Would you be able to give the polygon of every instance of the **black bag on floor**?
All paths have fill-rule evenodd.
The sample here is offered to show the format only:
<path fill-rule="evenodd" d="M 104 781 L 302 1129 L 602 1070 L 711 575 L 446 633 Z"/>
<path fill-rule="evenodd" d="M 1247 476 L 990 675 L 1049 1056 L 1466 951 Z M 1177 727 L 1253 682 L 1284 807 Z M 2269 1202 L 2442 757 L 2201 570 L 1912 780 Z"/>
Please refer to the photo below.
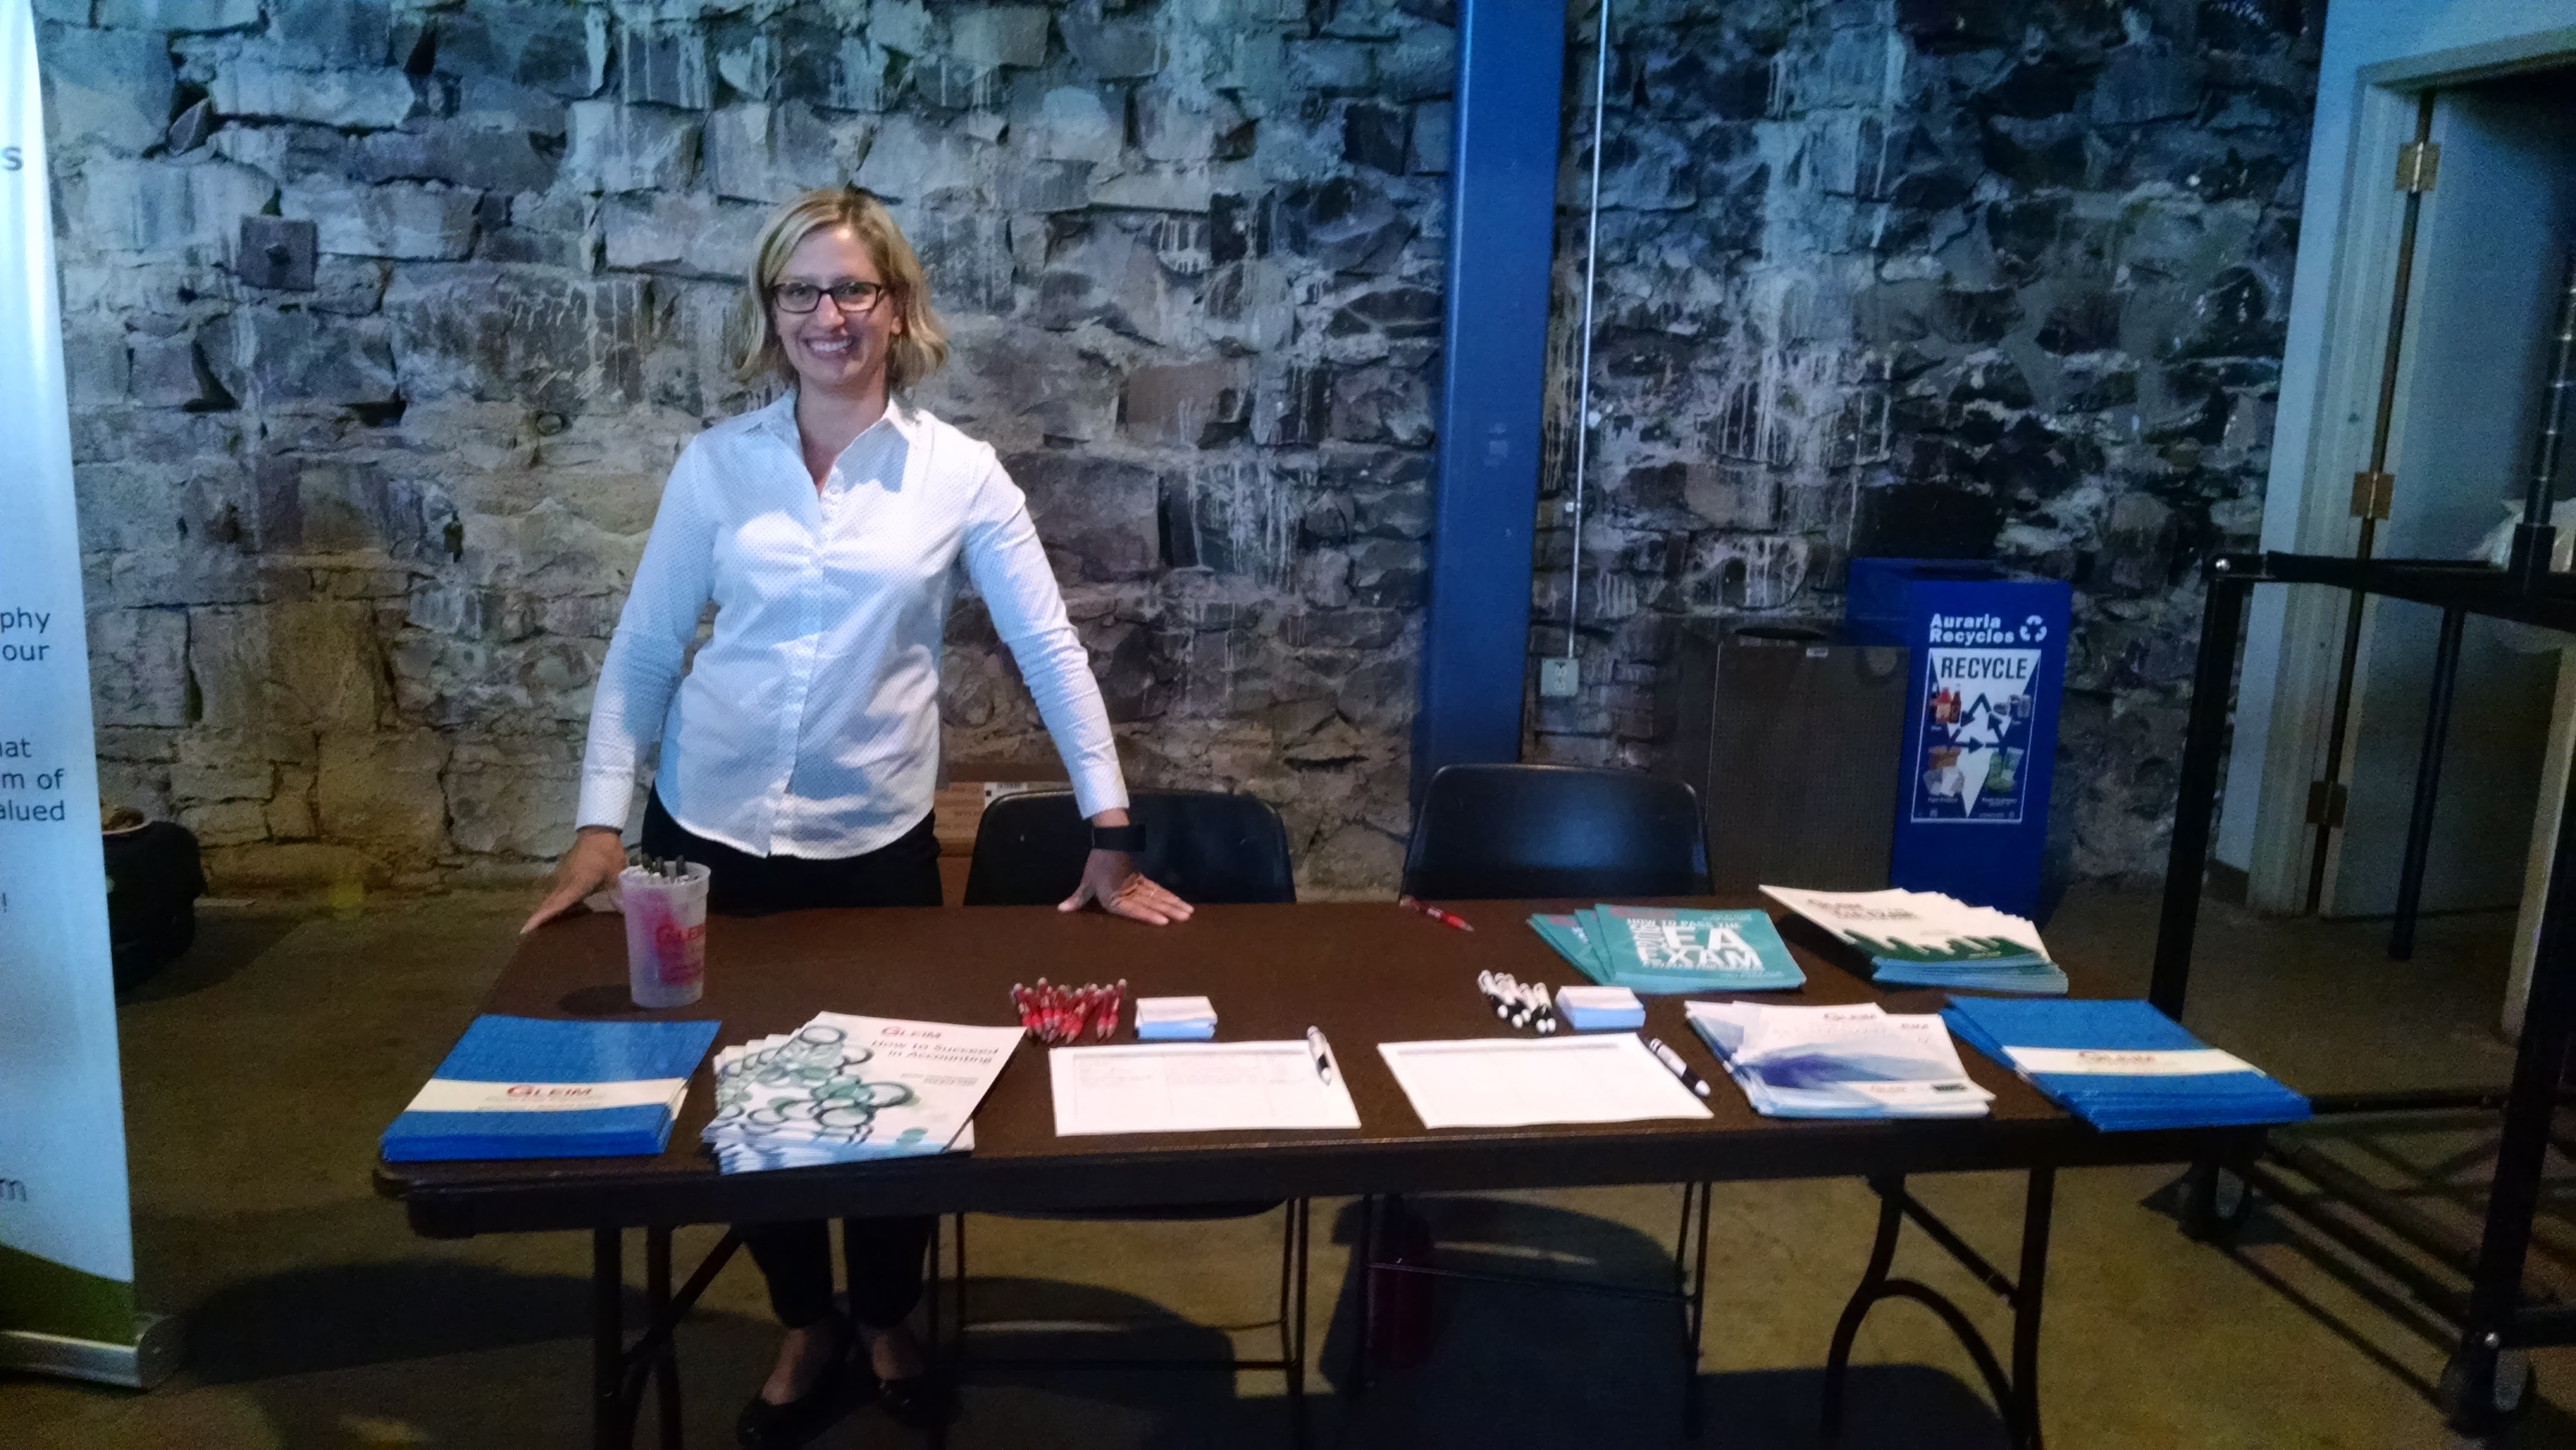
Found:
<path fill-rule="evenodd" d="M 205 891 L 197 840 L 186 828 L 166 820 L 103 832 L 114 984 L 119 992 L 138 984 L 189 949 L 195 930 L 194 903 Z"/>

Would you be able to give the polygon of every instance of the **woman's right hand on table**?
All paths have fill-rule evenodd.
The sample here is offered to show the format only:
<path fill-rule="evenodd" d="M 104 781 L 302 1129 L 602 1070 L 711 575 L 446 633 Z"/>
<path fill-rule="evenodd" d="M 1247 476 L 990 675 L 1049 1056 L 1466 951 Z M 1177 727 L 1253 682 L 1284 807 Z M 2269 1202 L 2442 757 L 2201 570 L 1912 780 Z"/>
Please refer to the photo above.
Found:
<path fill-rule="evenodd" d="M 612 887 L 626 864 L 626 851 L 618 831 L 604 827 L 584 827 L 578 832 L 574 846 L 559 859 L 549 885 L 548 894 L 523 926 L 523 934 L 566 912 L 592 894 Z"/>

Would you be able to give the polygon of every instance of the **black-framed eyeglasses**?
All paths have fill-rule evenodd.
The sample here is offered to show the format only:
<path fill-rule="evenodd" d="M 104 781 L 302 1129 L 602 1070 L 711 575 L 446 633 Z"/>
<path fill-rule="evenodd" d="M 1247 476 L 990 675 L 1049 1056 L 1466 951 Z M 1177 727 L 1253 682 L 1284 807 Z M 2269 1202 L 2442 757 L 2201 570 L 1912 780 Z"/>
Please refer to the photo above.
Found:
<path fill-rule="evenodd" d="M 829 295 L 843 314 L 855 315 L 869 313 L 888 290 L 883 284 L 856 279 L 839 282 L 827 288 L 803 281 L 792 281 L 775 284 L 769 289 L 772 299 L 781 310 L 793 314 L 805 314 L 815 310 L 823 296 Z"/>

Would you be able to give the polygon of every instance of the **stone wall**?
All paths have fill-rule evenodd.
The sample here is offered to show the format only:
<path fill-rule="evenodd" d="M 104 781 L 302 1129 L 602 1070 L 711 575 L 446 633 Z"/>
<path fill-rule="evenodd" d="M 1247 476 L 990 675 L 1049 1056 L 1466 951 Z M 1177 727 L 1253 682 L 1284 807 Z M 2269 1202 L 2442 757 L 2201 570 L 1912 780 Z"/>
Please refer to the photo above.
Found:
<path fill-rule="evenodd" d="M 2198 566 L 2213 550 L 2251 546 L 2258 528 L 2316 71 L 2322 0 L 1881 0 L 1642 0 L 1615 8 L 1602 198 L 1593 452 L 1579 570 L 1570 571 L 1569 466 L 1591 96 L 1589 19 L 1569 52 L 1554 455 L 1533 604 L 1532 654 L 1565 652 L 1567 589 L 1575 587 L 1581 698 L 1530 701 L 1530 754 L 1572 762 L 1640 762 L 1654 755 L 1656 680 L 1684 618 L 1836 617 L 1844 563 L 1856 554 L 1988 557 L 2073 583 L 2076 609 L 2053 824 L 2080 875 L 2160 871 L 2200 604 Z"/>
<path fill-rule="evenodd" d="M 669 462 L 695 430 L 754 403 L 723 372 L 718 327 L 765 209 L 803 187 L 852 180 L 887 198 L 927 262 L 957 349 L 921 401 L 997 447 L 1030 498 L 1139 783 L 1243 786 L 1283 806 L 1310 886 L 1384 886 L 1399 856 L 1421 598 L 1453 38 L 1438 0 L 1169 0 L 1160 4 L 386 2 L 378 0 L 39 0 L 105 792 L 195 828 L 220 883 L 429 882 L 522 877 L 566 842 L 589 692 Z M 952 759 L 1045 759 L 1049 748 L 988 624 L 970 601 L 956 615 L 944 700 Z"/>
<path fill-rule="evenodd" d="M 723 371 L 718 326 L 764 209 L 803 186 L 853 179 L 887 197 L 928 262 L 957 353 L 922 401 L 998 447 L 1030 497 L 1140 783 L 1242 786 L 1282 805 L 1309 889 L 1383 889 L 1399 860 L 1422 599 L 1454 43 L 1447 0 L 1149 0 L 987 5 L 854 0 L 39 0 L 106 790 L 196 828 L 228 884 L 523 877 L 565 840 L 589 690 L 669 461 L 699 427 L 755 403 Z M 2155 867 L 2195 621 L 2194 565 L 2255 532 L 2314 74 L 2318 0 L 1639 0 L 1615 11 L 1591 469 L 1579 595 L 1582 698 L 1530 703 L 1534 758 L 1642 762 L 1660 731 L 1653 686 L 1684 618 L 1833 615 L 1854 553 L 1989 555 L 2074 581 L 2079 604 L 2056 814 L 2088 874 Z M 1532 653 L 1565 649 L 1566 521 L 1593 7 L 1578 2 L 1567 57 L 1561 291 Z M 1049 751 L 1006 659 L 971 600 L 957 613 L 944 700 L 952 759 L 1043 760 Z"/>

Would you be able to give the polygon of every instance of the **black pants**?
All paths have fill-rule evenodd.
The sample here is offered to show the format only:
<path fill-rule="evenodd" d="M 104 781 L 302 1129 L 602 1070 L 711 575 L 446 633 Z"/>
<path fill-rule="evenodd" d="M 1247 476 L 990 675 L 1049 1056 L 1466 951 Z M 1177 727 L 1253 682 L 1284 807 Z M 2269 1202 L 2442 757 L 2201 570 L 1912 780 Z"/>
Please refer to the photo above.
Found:
<path fill-rule="evenodd" d="M 689 832 L 671 817 L 656 794 L 648 802 L 640 843 L 648 854 L 689 860 L 709 867 L 709 910 L 722 914 L 747 915 L 817 907 L 939 906 L 942 902 L 938 846 L 929 815 L 899 840 L 862 855 L 831 859 L 754 856 Z M 843 1241 L 853 1319 L 876 1329 L 900 1324 L 918 1302 L 923 1286 L 925 1251 L 935 1220 L 925 1217 L 845 1219 Z M 767 1280 L 773 1312 L 790 1329 L 818 1323 L 832 1313 L 831 1253 L 827 1223 L 810 1221 L 743 1226 L 743 1242 Z"/>

